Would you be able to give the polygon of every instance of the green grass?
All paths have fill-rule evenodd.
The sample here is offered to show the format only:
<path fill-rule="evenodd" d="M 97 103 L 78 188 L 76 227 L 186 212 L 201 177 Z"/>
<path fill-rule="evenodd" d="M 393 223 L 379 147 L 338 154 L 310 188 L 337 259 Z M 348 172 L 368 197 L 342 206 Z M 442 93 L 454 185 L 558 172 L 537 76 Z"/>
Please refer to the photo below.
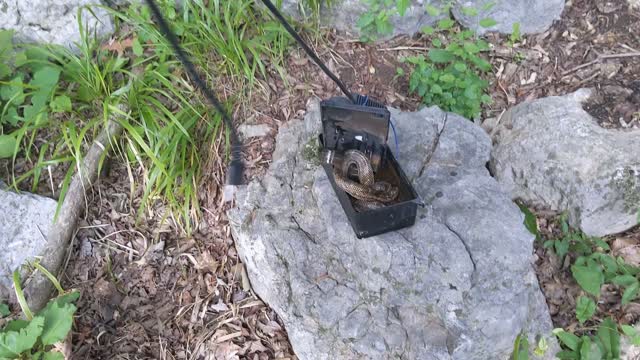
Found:
<path fill-rule="evenodd" d="M 143 175 L 143 184 L 130 184 L 134 187 L 141 186 L 143 197 L 137 212 L 142 215 L 148 206 L 158 201 L 165 202 L 170 210 L 165 216 L 173 218 L 186 232 L 190 232 L 199 215 L 198 190 L 210 144 L 225 135 L 221 128 L 221 119 L 192 86 L 165 39 L 155 26 L 146 7 L 138 4 L 120 11 L 108 9 L 118 21 L 120 29 L 116 43 L 123 44 L 124 52 L 120 54 L 102 48 L 84 28 L 78 54 L 57 46 L 20 46 L 17 53 L 24 58 L 21 66 L 9 65 L 7 74 L 0 76 L 0 86 L 12 86 L 16 74 L 22 71 L 24 79 L 32 79 L 39 69 L 44 68 L 51 74 L 46 93 L 30 81 L 20 82 L 22 87 L 33 90 L 21 104 L 12 104 L 11 99 L 1 101 L 2 108 L 15 108 L 21 119 L 13 123 L 3 122 L 7 115 L 0 117 L 3 135 L 16 141 L 11 155 L 24 157 L 31 168 L 28 172 L 14 176 L 14 187 L 30 180 L 34 190 L 50 166 L 57 165 L 68 169 L 59 195 L 64 197 L 71 178 L 93 138 L 115 114 L 124 129 L 121 143 L 115 145 L 115 151 L 131 170 Z M 285 30 L 251 0 L 212 1 L 190 1 L 178 11 L 172 1 L 161 1 L 159 5 L 188 53 L 211 87 L 221 94 L 233 94 L 223 99 L 230 111 L 238 104 L 249 104 L 252 92 L 260 88 L 260 81 L 268 78 L 272 72 L 283 74 L 280 65 L 291 42 Z M 41 109 L 36 115 L 26 112 L 36 99 Z M 123 114 L 120 109 L 123 104 L 129 110 Z M 40 140 L 46 135 L 50 141 Z"/>

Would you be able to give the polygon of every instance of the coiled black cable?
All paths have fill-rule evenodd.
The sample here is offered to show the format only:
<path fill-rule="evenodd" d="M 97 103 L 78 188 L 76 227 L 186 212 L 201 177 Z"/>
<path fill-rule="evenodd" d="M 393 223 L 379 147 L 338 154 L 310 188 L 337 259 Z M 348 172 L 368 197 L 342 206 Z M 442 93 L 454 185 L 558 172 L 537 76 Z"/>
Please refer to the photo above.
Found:
<path fill-rule="evenodd" d="M 238 185 L 242 184 L 243 166 L 241 158 L 242 154 L 242 146 L 233 124 L 232 120 L 218 99 L 213 92 L 206 84 L 195 68 L 195 67 L 181 47 L 177 38 L 162 15 L 156 3 L 152 0 L 146 0 L 146 1 L 154 16 L 161 30 L 171 45 L 178 58 L 195 84 L 205 96 L 208 101 L 213 105 L 220 114 L 227 129 L 230 135 L 231 150 L 230 154 L 231 159 L 228 167 L 227 178 L 227 184 L 232 185 Z"/>

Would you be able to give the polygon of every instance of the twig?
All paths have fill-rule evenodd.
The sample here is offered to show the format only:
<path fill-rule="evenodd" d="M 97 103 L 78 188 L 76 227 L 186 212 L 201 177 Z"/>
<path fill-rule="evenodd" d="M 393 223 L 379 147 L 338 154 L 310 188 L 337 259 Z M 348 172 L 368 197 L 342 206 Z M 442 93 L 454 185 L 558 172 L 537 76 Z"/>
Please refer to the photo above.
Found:
<path fill-rule="evenodd" d="M 410 50 L 414 50 L 425 51 L 430 50 L 430 48 L 424 47 L 403 46 L 397 46 L 399 47 L 390 48 L 386 48 L 378 49 L 378 51 L 395 51 Z"/>
<path fill-rule="evenodd" d="M 615 54 L 606 54 L 600 55 L 594 60 L 587 63 L 582 64 L 564 72 L 563 72 L 562 76 L 565 76 L 578 70 L 592 65 L 602 61 L 603 60 L 617 58 L 636 57 L 640 56 L 640 52 L 629 52 L 631 53 Z"/>

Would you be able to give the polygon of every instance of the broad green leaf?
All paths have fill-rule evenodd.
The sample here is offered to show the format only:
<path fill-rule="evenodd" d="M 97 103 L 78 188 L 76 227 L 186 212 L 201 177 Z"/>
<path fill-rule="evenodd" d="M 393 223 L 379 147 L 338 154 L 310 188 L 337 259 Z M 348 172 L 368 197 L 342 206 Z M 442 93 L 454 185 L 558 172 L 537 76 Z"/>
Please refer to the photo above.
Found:
<path fill-rule="evenodd" d="M 434 94 L 441 94 L 443 93 L 443 89 L 438 84 L 434 84 L 431 88 L 431 92 Z"/>
<path fill-rule="evenodd" d="M 573 276 L 581 287 L 585 291 L 599 298 L 600 293 L 600 289 L 604 281 L 604 276 L 602 270 L 599 266 L 585 266 L 573 265 L 571 268 Z"/>
<path fill-rule="evenodd" d="M 443 19 L 438 21 L 437 27 L 440 29 L 445 30 L 449 29 L 455 24 L 454 20 L 450 19 L 446 18 L 448 19 Z"/>
<path fill-rule="evenodd" d="M 466 64 L 462 63 L 456 63 L 454 66 L 454 67 L 457 71 L 464 72 L 468 69 L 467 68 Z"/>
<path fill-rule="evenodd" d="M 410 0 L 397 0 L 396 7 L 398 11 L 398 13 L 401 17 L 405 15 L 406 11 L 408 8 L 410 4 Z"/>
<path fill-rule="evenodd" d="M 640 346 L 640 333 L 633 326 L 627 325 L 621 325 L 624 334 L 631 339 L 631 342 L 636 346 Z"/>
<path fill-rule="evenodd" d="M 0 30 L 0 55 L 2 55 L 13 50 L 13 45 L 12 41 L 13 35 L 13 30 Z"/>
<path fill-rule="evenodd" d="M 577 301 L 576 306 L 576 316 L 580 323 L 581 324 L 590 319 L 594 315 L 596 308 L 596 304 L 591 298 L 584 296 L 580 296 Z"/>
<path fill-rule="evenodd" d="M 436 38 L 432 40 L 432 45 L 436 47 L 441 47 L 442 45 L 442 41 L 438 38 Z"/>
<path fill-rule="evenodd" d="M 11 135 L 4 134 L 0 134 L 0 159 L 7 158 L 11 158 L 13 157 L 17 142 L 15 136 Z"/>
<path fill-rule="evenodd" d="M 579 358 L 579 354 L 575 351 L 560 351 L 554 356 L 558 359 L 563 360 L 580 360 Z"/>
<path fill-rule="evenodd" d="M 0 317 L 5 317 L 11 314 L 11 312 L 7 304 L 3 303 L 0 302 Z"/>
<path fill-rule="evenodd" d="M 636 298 L 640 289 L 640 284 L 636 279 L 636 281 L 626 288 L 622 296 L 622 304 L 625 305 L 629 303 Z"/>
<path fill-rule="evenodd" d="M 0 99 L 7 101 L 11 100 L 12 104 L 17 106 L 22 105 L 25 99 L 24 91 L 23 86 L 23 75 L 18 73 L 15 77 L 10 80 L 10 84 L 4 85 L 0 88 Z"/>
<path fill-rule="evenodd" d="M 615 277 L 610 281 L 614 284 L 619 286 L 628 287 L 635 283 L 639 282 L 638 281 L 634 276 L 626 274 L 627 275 L 620 275 Z"/>
<path fill-rule="evenodd" d="M 552 331 L 555 336 L 560 340 L 560 342 L 572 350 L 577 351 L 579 347 L 580 342 L 580 338 L 573 334 L 567 332 L 560 328 L 557 328 Z"/>
<path fill-rule="evenodd" d="M 463 46 L 466 51 L 472 54 L 475 54 L 479 52 L 480 50 L 480 49 L 475 43 L 469 42 L 465 42 Z"/>
<path fill-rule="evenodd" d="M 12 70 L 11 69 L 7 64 L 1 63 L 0 64 L 0 79 L 4 78 L 12 74 Z"/>
<path fill-rule="evenodd" d="M 26 351 L 32 349 L 42 332 L 44 322 L 44 318 L 38 316 L 31 320 L 28 326 L 18 331 L 0 332 L 0 358 L 14 358 Z"/>
<path fill-rule="evenodd" d="M 51 91 L 57 83 L 59 79 L 60 70 L 52 67 L 47 66 L 42 68 L 35 72 L 32 80 L 30 83 L 31 86 L 35 86 L 47 91 Z"/>
<path fill-rule="evenodd" d="M 65 358 L 63 354 L 59 352 L 52 350 L 51 351 L 44 353 L 42 360 L 64 360 Z"/>
<path fill-rule="evenodd" d="M 429 15 L 433 17 L 435 17 L 439 16 L 441 12 L 440 9 L 437 8 L 429 4 L 426 5 L 426 10 Z"/>
<path fill-rule="evenodd" d="M 440 81 L 444 82 L 445 83 L 452 83 L 455 81 L 455 77 L 451 74 L 450 73 L 446 73 L 440 77 Z"/>
<path fill-rule="evenodd" d="M 432 35 L 435 31 L 435 29 L 433 27 L 429 26 L 425 26 L 423 27 L 422 27 L 421 31 L 427 35 Z"/>
<path fill-rule="evenodd" d="M 447 63 L 453 60 L 454 59 L 454 55 L 450 52 L 446 50 L 438 49 L 430 49 L 428 55 L 430 60 L 434 62 L 435 63 Z"/>
<path fill-rule="evenodd" d="M 591 346 L 591 342 L 589 338 L 587 337 L 582 337 L 582 344 L 580 348 L 580 360 L 590 360 Z"/>
<path fill-rule="evenodd" d="M 604 250 L 610 250 L 610 248 L 608 244 L 600 238 L 594 238 L 593 240 L 596 246 L 597 246 L 603 249 Z"/>
<path fill-rule="evenodd" d="M 77 308 L 71 304 L 65 304 L 61 306 L 55 301 L 49 303 L 45 309 L 39 315 L 44 317 L 45 321 L 42 333 L 41 340 L 44 345 L 52 345 L 65 339 L 69 332 L 73 322 L 73 315 Z"/>
<path fill-rule="evenodd" d="M 497 23 L 494 19 L 488 18 L 484 18 L 486 19 L 482 19 L 478 22 L 481 27 L 488 28 L 493 26 L 497 24 Z"/>
<path fill-rule="evenodd" d="M 600 341 L 602 345 L 603 355 L 608 359 L 618 359 L 620 355 L 620 337 L 617 329 L 617 325 L 611 318 L 607 318 L 602 322 L 597 331 L 596 336 Z"/>
<path fill-rule="evenodd" d="M 27 327 L 30 323 L 30 322 L 25 320 L 19 319 L 11 321 L 10 322 L 6 324 L 5 328 L 2 330 L 5 332 L 12 331 L 16 332 Z"/>
<path fill-rule="evenodd" d="M 57 96 L 51 101 L 50 106 L 52 110 L 54 113 L 65 112 L 70 112 L 72 109 L 71 99 L 68 96 L 64 95 L 59 95 L 61 96 Z"/>

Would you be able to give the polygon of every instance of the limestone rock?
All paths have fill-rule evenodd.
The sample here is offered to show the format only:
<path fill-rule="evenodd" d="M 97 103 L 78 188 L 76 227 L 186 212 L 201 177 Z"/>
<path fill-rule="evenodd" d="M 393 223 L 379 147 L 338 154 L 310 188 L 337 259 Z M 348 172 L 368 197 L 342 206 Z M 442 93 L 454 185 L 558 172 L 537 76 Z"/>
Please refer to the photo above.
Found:
<path fill-rule="evenodd" d="M 52 199 L 30 194 L 19 194 L 3 189 L 0 182 L 0 247 L 3 251 L 0 251 L 0 298 L 7 298 L 12 287 L 12 273 L 27 261 L 32 261 L 34 257 L 43 255 L 47 246 L 46 235 L 52 225 L 57 203 Z"/>
<path fill-rule="evenodd" d="M 86 5 L 98 4 L 99 0 L 0 0 L 0 29 L 13 29 L 16 33 L 16 38 L 20 41 L 37 42 L 63 45 L 70 48 L 75 48 L 74 43 L 80 41 L 79 26 L 77 17 L 78 9 Z M 91 8 L 95 17 L 86 9 L 82 11 L 83 26 L 87 25 L 90 33 L 102 37 L 114 31 L 113 21 L 104 9 L 95 6 Z"/>
<path fill-rule="evenodd" d="M 542 32 L 549 28 L 555 20 L 559 18 L 564 8 L 565 0 L 500 0 L 496 1 L 476 0 L 463 0 L 455 3 L 452 10 L 455 18 L 464 26 L 472 29 L 481 34 L 487 31 L 497 31 L 503 33 L 511 33 L 515 23 L 519 23 L 521 34 L 537 33 Z M 336 0 L 328 7 L 323 5 L 320 10 L 320 18 L 322 24 L 355 34 L 360 33 L 356 22 L 368 10 L 369 6 L 366 0 Z M 446 1 L 438 0 L 411 0 L 405 15 L 401 17 L 394 8 L 389 20 L 394 30 L 393 35 L 405 34 L 412 35 L 420 32 L 423 27 L 435 24 L 439 18 L 429 15 L 426 11 L 426 6 L 431 5 L 437 8 L 442 8 Z M 311 10 L 304 7 L 302 0 L 283 0 L 282 8 L 285 13 L 300 18 L 311 14 Z M 496 25 L 489 28 L 485 28 L 479 25 L 480 20 L 490 18 L 496 21 Z M 471 16 L 465 15 L 464 8 L 477 10 L 477 15 Z M 490 2 L 495 5 L 489 7 Z"/>
<path fill-rule="evenodd" d="M 453 10 L 454 16 L 462 25 L 475 31 L 480 34 L 490 31 L 495 31 L 507 34 L 512 33 L 514 23 L 520 24 L 520 33 L 526 34 L 540 33 L 546 31 L 553 23 L 553 21 L 559 19 L 564 9 L 565 0 L 500 0 L 496 1 L 476 0 L 462 0 Z M 487 28 L 480 26 L 480 20 L 488 18 L 496 21 L 496 25 Z M 478 16 L 466 16 L 461 9 L 472 8 L 478 10 Z M 493 3 L 494 5 L 486 9 L 485 4 Z"/>
<path fill-rule="evenodd" d="M 494 175 L 513 198 L 520 198 L 535 205 L 569 213 L 570 223 L 590 235 L 599 236 L 625 231 L 637 224 L 637 216 L 640 206 L 640 130 L 612 130 L 601 128 L 596 122 L 582 107 L 581 102 L 589 97 L 591 91 L 584 89 L 563 97 L 549 97 L 521 104 L 506 112 L 497 126 L 492 130 L 495 145 L 492 154 L 491 168 Z"/>
<path fill-rule="evenodd" d="M 535 344 L 535 336 L 551 336 L 552 325 L 546 304 L 530 262 L 534 237 L 525 229 L 521 212 L 486 169 L 491 146 L 487 134 L 468 120 L 433 107 L 413 113 L 392 112 L 401 152 L 396 156 L 418 192 L 429 205 L 419 211 L 415 226 L 403 230 L 365 239 L 356 239 L 326 175 L 311 152 L 304 151 L 320 131 L 319 105 L 314 101 L 309 107 L 305 121 L 293 120 L 281 126 L 272 163 L 265 177 L 237 190 L 237 206 L 229 211 L 233 236 L 255 292 L 279 314 L 286 327 L 295 352 L 302 359 L 508 359 L 516 335 L 523 330 Z M 552 347 L 547 355 L 550 359 L 557 344 L 549 338 Z"/>

